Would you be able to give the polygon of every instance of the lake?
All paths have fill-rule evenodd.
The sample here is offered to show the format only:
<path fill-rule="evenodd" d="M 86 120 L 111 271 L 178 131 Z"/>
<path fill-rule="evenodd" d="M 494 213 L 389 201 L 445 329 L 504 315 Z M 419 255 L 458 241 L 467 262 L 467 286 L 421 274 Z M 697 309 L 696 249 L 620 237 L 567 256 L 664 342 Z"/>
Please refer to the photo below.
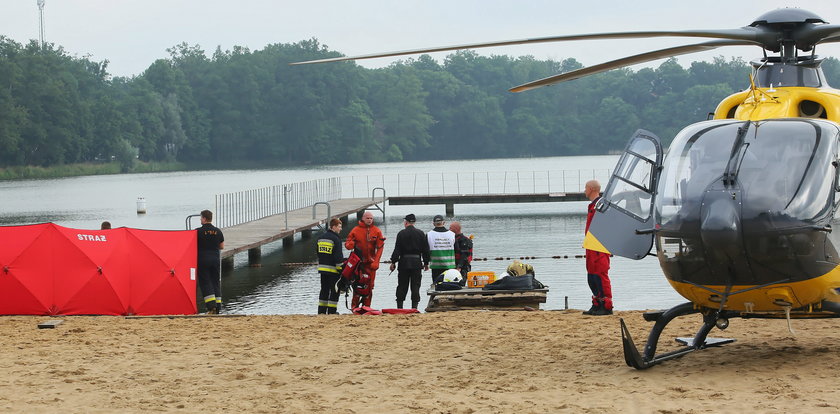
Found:
<path fill-rule="evenodd" d="M 584 181 L 587 174 L 608 175 L 619 156 L 581 156 L 507 159 L 386 163 L 320 166 L 264 170 L 227 170 L 75 177 L 59 179 L 0 181 L 0 226 L 52 222 L 67 227 L 97 229 L 104 219 L 116 227 L 173 230 L 184 230 L 186 217 L 203 209 L 214 209 L 214 194 L 331 177 L 353 177 L 359 183 L 387 176 L 414 177 L 415 181 L 443 175 L 447 177 L 505 173 L 527 193 L 529 177 L 543 175 L 555 178 L 563 174 L 565 183 Z M 550 289 L 544 309 L 564 309 L 567 297 L 570 309 L 587 309 L 591 303 L 584 263 L 581 247 L 587 202 L 455 205 L 455 220 L 461 221 L 464 234 L 474 234 L 474 271 L 485 270 L 501 274 L 511 261 L 519 258 L 535 267 L 536 277 Z M 298 240 L 289 248 L 283 248 L 279 242 L 263 247 L 262 267 L 248 267 L 246 254 L 237 255 L 234 270 L 223 274 L 223 295 L 227 312 L 249 314 L 315 314 L 320 280 L 316 270 L 314 238 Z M 685 300 L 671 289 L 654 257 L 637 261 L 615 257 L 612 261 L 611 276 L 616 310 L 666 309 Z M 387 238 L 383 258 L 390 257 L 396 233 L 403 228 L 402 217 L 410 212 L 417 215 L 417 228 L 430 231 L 432 216 L 444 213 L 444 205 L 428 206 L 386 206 L 384 219 L 381 212 L 375 211 L 376 222 Z M 390 276 L 384 264 L 377 275 L 372 306 L 378 308 L 395 307 L 396 272 Z M 138 196 L 146 200 L 146 214 L 136 214 Z M 347 314 L 342 297 L 339 312 Z M 344 233 L 355 225 L 354 215 Z M 420 307 L 425 308 L 427 300 L 424 294 Z M 574 171 L 583 171 L 580 178 L 574 177 Z M 426 271 L 424 285 L 431 282 Z"/>

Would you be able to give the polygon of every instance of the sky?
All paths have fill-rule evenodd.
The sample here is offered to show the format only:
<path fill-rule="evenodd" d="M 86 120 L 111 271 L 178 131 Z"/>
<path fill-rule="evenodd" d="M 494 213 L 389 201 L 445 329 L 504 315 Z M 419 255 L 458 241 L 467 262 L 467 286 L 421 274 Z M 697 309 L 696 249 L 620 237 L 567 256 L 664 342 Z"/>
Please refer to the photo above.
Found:
<path fill-rule="evenodd" d="M 349 55 L 558 35 L 626 31 L 705 29 L 725 29 L 746 26 L 763 13 L 782 7 L 799 7 L 815 13 L 830 23 L 840 24 L 840 11 L 835 0 L 768 0 L 640 1 L 612 0 L 587 1 L 545 0 L 332 0 L 299 1 L 274 0 L 44 0 L 45 40 L 63 47 L 71 55 L 98 61 L 109 60 L 108 72 L 116 76 L 138 76 L 157 59 L 169 57 L 166 49 L 183 42 L 199 46 L 210 55 L 218 46 L 227 51 L 234 46 L 244 46 L 253 51 L 274 43 L 290 43 L 315 38 L 332 50 Z M 475 50 L 482 55 L 532 55 L 538 59 L 560 60 L 572 57 L 587 66 L 646 51 L 703 41 L 699 39 L 639 39 L 586 41 L 514 46 Z M 39 38 L 39 12 L 36 0 L 0 0 L 0 34 L 21 43 Z M 761 48 L 753 46 L 724 48 L 677 58 L 685 67 L 693 60 L 711 61 L 715 56 L 740 57 L 748 61 L 762 56 Z M 817 55 L 840 57 L 840 43 L 818 46 Z M 356 62 L 365 67 L 382 67 L 394 62 L 394 57 Z M 448 53 L 438 53 L 431 55 L 440 60 Z M 657 66 L 663 61 L 655 61 L 648 65 Z"/>

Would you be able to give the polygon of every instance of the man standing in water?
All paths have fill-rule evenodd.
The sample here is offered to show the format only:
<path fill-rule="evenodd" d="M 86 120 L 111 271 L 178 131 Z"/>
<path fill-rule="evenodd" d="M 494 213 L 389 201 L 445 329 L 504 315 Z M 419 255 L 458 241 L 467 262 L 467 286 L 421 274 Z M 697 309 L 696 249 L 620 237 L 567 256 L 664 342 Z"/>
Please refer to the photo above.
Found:
<path fill-rule="evenodd" d="M 374 220 L 372 212 L 366 211 L 363 215 L 357 226 L 351 230 L 345 243 L 345 247 L 350 250 L 358 249 L 362 262 L 362 273 L 367 274 L 369 278 L 368 288 L 369 292 L 362 298 L 354 291 L 352 302 L 353 309 L 361 305 L 370 306 L 376 271 L 379 267 L 379 263 L 383 250 L 385 239 L 380 229 L 374 225 Z"/>
<path fill-rule="evenodd" d="M 204 209 L 200 214 L 201 227 L 197 229 L 197 246 L 198 254 L 197 263 L 198 283 L 203 295 L 208 314 L 218 314 L 221 308 L 222 302 L 220 282 L 220 250 L 224 248 L 224 236 L 220 229 L 212 225 L 212 212 Z"/>
<path fill-rule="evenodd" d="M 613 307 L 610 278 L 609 280 L 608 272 L 610 265 L 610 258 L 609 254 L 592 250 L 586 249 L 585 253 L 587 276 L 589 286 L 592 292 L 592 307 L 588 310 L 582 313 L 586 315 L 611 315 Z M 595 208 L 596 204 L 600 198 L 600 183 L 596 180 L 591 180 L 585 183 L 584 193 L 586 198 L 590 200 L 585 228 L 585 234 L 588 233 L 589 228 L 595 212 Z"/>

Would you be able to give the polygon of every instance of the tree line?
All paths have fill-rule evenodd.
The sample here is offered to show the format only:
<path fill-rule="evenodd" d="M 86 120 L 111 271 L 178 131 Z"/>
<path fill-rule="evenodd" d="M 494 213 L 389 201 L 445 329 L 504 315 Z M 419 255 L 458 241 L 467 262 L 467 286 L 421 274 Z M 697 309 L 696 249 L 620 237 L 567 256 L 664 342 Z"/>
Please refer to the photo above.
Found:
<path fill-rule="evenodd" d="M 667 142 L 683 126 L 706 118 L 722 98 L 749 85 L 750 64 L 739 59 L 695 62 L 685 69 L 672 58 L 654 68 L 617 70 L 524 93 L 506 92 L 512 86 L 583 67 L 574 57 L 558 61 L 530 57 L 481 56 L 471 51 L 454 52 L 439 63 L 426 54 L 377 69 L 367 69 L 350 62 L 289 67 L 291 62 L 340 56 L 314 39 L 288 44 L 273 44 L 256 51 L 241 47 L 209 54 L 196 45 L 181 44 L 168 49 L 170 57 L 153 62 L 143 73 L 132 77 L 112 77 L 107 70 L 108 63 L 70 56 L 62 47 L 33 41 L 24 45 L 0 35 L 0 166 L 52 166 L 75 163 L 118 162 L 124 171 L 130 171 L 135 161 L 178 162 L 222 168 L 232 164 L 281 165 L 595 154 L 621 150 L 632 132 L 641 127 L 656 133 Z M 840 79 L 840 63 L 831 57 L 822 64 L 829 80 Z"/>

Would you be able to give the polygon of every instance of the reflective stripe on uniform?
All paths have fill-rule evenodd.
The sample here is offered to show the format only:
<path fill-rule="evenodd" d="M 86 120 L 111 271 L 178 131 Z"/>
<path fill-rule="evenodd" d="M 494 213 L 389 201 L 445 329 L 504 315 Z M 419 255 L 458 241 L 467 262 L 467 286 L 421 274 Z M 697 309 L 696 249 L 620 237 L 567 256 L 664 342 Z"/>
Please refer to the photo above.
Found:
<path fill-rule="evenodd" d="M 335 301 L 327 301 L 319 300 L 318 305 L 320 307 L 338 308 L 337 307 L 339 302 Z"/>
<path fill-rule="evenodd" d="M 317 269 L 319 272 L 324 271 L 322 272 L 335 273 L 339 273 L 339 272 L 336 266 L 334 266 L 323 264 L 319 264 L 318 269 Z"/>
<path fill-rule="evenodd" d="M 445 269 L 455 268 L 454 250 L 431 250 L 430 253 L 431 259 L 430 264 L 430 268 L 447 268 Z"/>
<path fill-rule="evenodd" d="M 215 302 L 216 300 L 215 295 L 207 295 L 209 296 L 205 296 L 204 299 L 205 303 Z"/>
<path fill-rule="evenodd" d="M 334 243 L 331 239 L 319 239 L 317 243 L 318 253 L 331 255 L 333 253 Z"/>

